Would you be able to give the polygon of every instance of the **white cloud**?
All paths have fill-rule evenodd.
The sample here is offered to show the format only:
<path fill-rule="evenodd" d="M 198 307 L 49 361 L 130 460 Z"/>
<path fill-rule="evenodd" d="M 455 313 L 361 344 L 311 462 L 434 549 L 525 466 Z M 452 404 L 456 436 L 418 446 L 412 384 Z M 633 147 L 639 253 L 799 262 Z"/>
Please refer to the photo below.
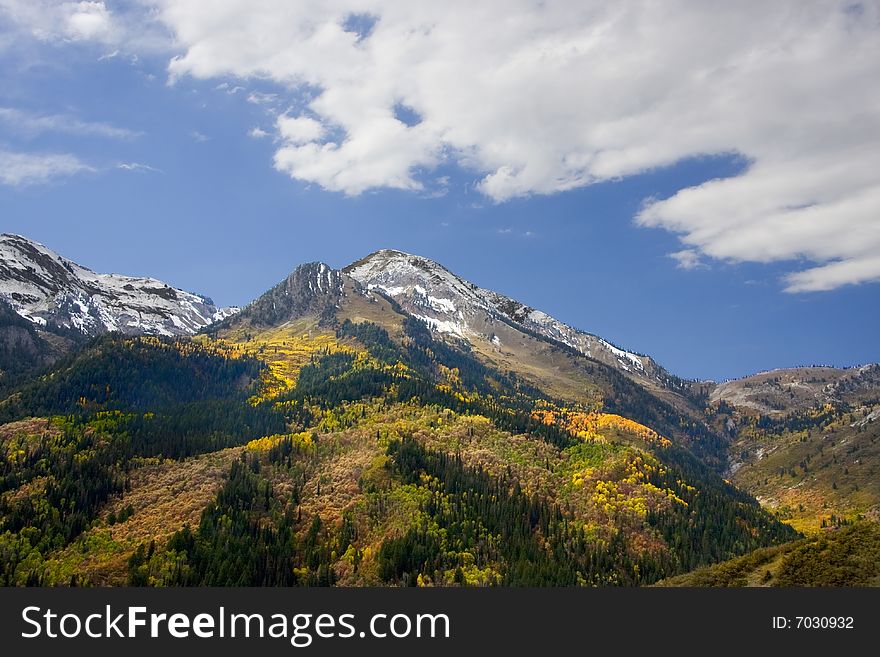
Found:
<path fill-rule="evenodd" d="M 41 41 L 95 41 L 107 44 L 119 41 L 121 26 L 117 25 L 104 2 L 53 2 L 49 0 L 0 0 L 0 11 L 16 25 Z"/>
<path fill-rule="evenodd" d="M 119 163 L 116 168 L 126 171 L 164 173 L 162 170 L 145 164 L 134 162 L 130 162 L 126 163 Z"/>
<path fill-rule="evenodd" d="M 268 132 L 259 127 L 254 127 L 248 132 L 248 136 L 255 139 L 261 139 L 269 136 Z"/>
<path fill-rule="evenodd" d="M 477 190 L 497 202 L 535 194 L 551 194 L 659 168 L 693 156 L 734 155 L 746 163 L 742 174 L 684 189 L 667 199 L 651 199 L 637 216 L 637 223 L 675 231 L 682 239 L 679 267 L 711 258 L 734 262 L 792 261 L 800 269 L 785 279 L 789 292 L 821 290 L 880 278 L 880 95 L 880 2 L 843 0 L 745 0 L 735 3 L 620 1 L 449 0 L 442 3 L 425 0 L 213 0 L 209 6 L 187 0 L 142 0 L 130 3 L 0 0 L 0 15 L 29 34 L 54 43 L 94 43 L 136 51 L 173 48 L 168 77 L 267 82 L 288 93 L 249 92 L 246 101 L 278 111 L 289 101 L 287 122 L 279 119 L 275 167 L 296 179 L 352 195 L 383 186 L 427 193 L 439 183 L 430 179 L 439 165 L 456 164 L 475 173 Z M 410 126 L 396 116 L 397 108 L 406 107 L 420 121 Z"/>
<path fill-rule="evenodd" d="M 190 133 L 191 138 L 195 141 L 199 143 L 204 143 L 209 141 L 211 138 L 197 130 L 195 130 Z"/>
<path fill-rule="evenodd" d="M 676 261 L 678 268 L 686 270 L 692 270 L 705 267 L 704 263 L 701 261 L 699 253 L 693 249 L 685 249 L 677 252 L 669 253 L 668 256 L 669 257 Z"/>
<path fill-rule="evenodd" d="M 45 183 L 53 179 L 72 175 L 83 172 L 94 171 L 94 169 L 71 154 L 33 154 L 13 152 L 0 150 L 0 184 L 19 187 Z"/>
<path fill-rule="evenodd" d="M 252 92 L 246 98 L 247 102 L 257 105 L 262 105 L 274 103 L 279 99 L 277 94 L 257 92 Z"/>
<path fill-rule="evenodd" d="M 132 54 L 130 61 L 134 65 L 137 61 L 135 52 L 168 52 L 173 44 L 164 26 L 151 19 L 149 8 L 139 0 L 121 2 L 37 0 L 0 0 L 0 32 L 13 41 L 17 39 L 34 39 L 57 46 L 84 44 L 97 44 L 111 47 L 99 60 L 110 59 L 119 55 L 119 48 Z"/>
<path fill-rule="evenodd" d="M 279 134 L 284 141 L 291 145 L 298 146 L 312 142 L 320 141 L 324 134 L 324 129 L 322 123 L 316 120 L 308 117 L 292 117 L 284 115 L 277 119 L 276 124 Z"/>
<path fill-rule="evenodd" d="M 221 90 L 225 92 L 230 95 L 234 95 L 245 90 L 245 88 L 241 86 L 236 85 L 236 86 L 231 85 L 227 82 L 222 82 L 215 87 L 215 90 Z"/>
<path fill-rule="evenodd" d="M 880 141 L 880 6 L 875 2 L 748 1 L 735 3 L 670 2 L 454 1 L 328 0 L 291 3 L 280 0 L 216 0 L 209 11 L 187 0 L 156 0 L 160 19 L 173 31 L 182 52 L 169 63 L 170 77 L 266 79 L 303 96 L 310 118 L 278 119 L 280 142 L 274 166 L 297 179 L 353 195 L 377 187 L 423 190 L 432 169 L 442 163 L 456 163 L 477 173 L 479 190 L 497 202 L 532 194 L 551 194 L 668 165 L 692 156 L 735 154 L 749 164 L 741 175 L 684 189 L 671 198 L 648 202 L 636 221 L 680 233 L 685 248 L 674 257 L 683 267 L 694 266 L 701 256 L 732 261 L 806 260 L 817 266 L 789 277 L 789 291 L 818 290 L 880 278 Z M 367 36 L 345 28 L 354 14 L 376 17 Z M 410 107 L 422 121 L 409 127 L 394 117 L 396 106 Z M 276 101 L 275 97 L 251 94 L 250 102 Z"/>
<path fill-rule="evenodd" d="M 18 135 L 30 137 L 47 132 L 57 132 L 85 136 L 94 136 L 119 139 L 129 139 L 138 137 L 141 133 L 102 122 L 88 122 L 69 115 L 47 114 L 34 114 L 14 108 L 0 107 L 0 123 L 13 127 Z"/>
<path fill-rule="evenodd" d="M 868 254 L 862 257 L 855 258 L 850 260 L 834 262 L 802 271 L 786 275 L 786 292 L 828 291 L 847 284 L 869 282 L 878 280 L 880 269 L 880 256 Z"/>
<path fill-rule="evenodd" d="M 113 33 L 113 27 L 110 14 L 103 2 L 70 2 L 64 4 L 68 11 L 65 29 L 68 36 L 75 40 L 107 40 Z"/>

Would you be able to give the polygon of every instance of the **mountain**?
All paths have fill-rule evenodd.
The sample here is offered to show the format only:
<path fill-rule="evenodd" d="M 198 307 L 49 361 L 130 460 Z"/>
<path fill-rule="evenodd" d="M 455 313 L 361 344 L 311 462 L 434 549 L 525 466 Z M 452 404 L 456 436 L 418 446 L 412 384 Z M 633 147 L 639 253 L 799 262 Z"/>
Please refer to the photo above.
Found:
<path fill-rule="evenodd" d="M 880 441 L 880 377 L 880 364 L 846 368 L 816 366 L 772 370 L 717 385 L 709 383 L 706 416 L 713 429 L 727 441 L 729 454 L 726 476 L 738 486 L 756 496 L 764 505 L 800 531 L 811 532 L 864 518 L 880 519 Z"/>
<path fill-rule="evenodd" d="M 811 532 L 861 518 L 880 520 L 880 419 L 880 402 L 868 405 L 851 407 L 829 404 L 781 419 L 760 418 L 752 422 L 744 422 L 731 441 L 731 462 L 728 478 L 740 487 L 756 496 L 761 503 L 800 531 Z"/>
<path fill-rule="evenodd" d="M 292 281 L 207 335 L 176 338 L 107 334 L 60 360 L 47 375 L 33 377 L 0 403 L 0 576 L 5 584 L 322 585 L 633 585 L 646 583 L 797 536 L 687 449 L 647 426 L 615 413 L 562 405 L 512 375 L 487 367 L 471 354 L 436 339 L 423 322 L 363 296 L 357 289 L 349 296 L 309 275 L 328 273 L 308 265 Z M 338 300 L 337 313 L 392 314 L 400 324 L 396 336 L 372 321 L 328 320 L 326 308 L 305 292 Z M 294 301 L 268 326 L 256 310 L 277 312 L 285 299 Z"/>
<path fill-rule="evenodd" d="M 149 324 L 71 342 L 62 357 L 38 374 L 29 368 L 61 333 L 0 305 L 0 366 L 11 373 L 5 388 L 0 378 L 0 582 L 7 584 L 260 585 L 644 585 L 799 538 L 796 528 L 822 533 L 874 515 L 878 399 L 874 369 L 815 371 L 722 384 L 681 381 L 648 357 L 624 350 L 495 292 L 483 289 L 425 258 L 386 249 L 338 270 L 319 262 L 304 264 L 238 312 L 203 324 L 196 334 L 156 335 Z M 17 266 L 42 282 L 65 276 L 33 255 L 42 269 Z M 81 268 L 54 256 L 71 276 Z"/>
<path fill-rule="evenodd" d="M 781 416 L 830 403 L 855 403 L 877 398 L 880 387 L 880 365 L 870 364 L 859 367 L 841 368 L 818 366 L 772 370 L 710 386 L 709 401 L 713 403 L 725 403 L 744 411 L 750 411 L 773 416 Z"/>
<path fill-rule="evenodd" d="M 345 292 L 347 276 L 323 263 L 315 262 L 300 265 L 285 279 L 245 307 L 242 312 L 219 324 L 214 329 L 226 326 L 246 324 L 253 327 L 271 327 L 308 314 L 327 319 L 339 305 L 341 299 Z"/>
<path fill-rule="evenodd" d="M 240 341 L 247 336 L 274 353 L 289 354 L 276 330 L 293 322 L 300 329 L 329 331 L 346 321 L 374 323 L 397 340 L 406 339 L 404 324 L 411 319 L 428 328 L 433 339 L 456 352 L 466 351 L 471 365 L 514 376 L 545 396 L 568 401 L 594 409 L 604 408 L 637 420 L 688 444 L 703 458 L 723 468 L 725 447 L 707 426 L 698 405 L 688 397 L 689 387 L 645 356 L 632 355 L 628 366 L 618 354 L 625 353 L 598 337 L 578 331 L 495 292 L 479 288 L 431 260 L 386 249 L 337 271 L 322 263 L 301 264 L 287 278 L 244 308 L 241 313 L 208 328 L 210 335 Z M 301 351 L 290 360 L 275 362 L 275 370 L 290 379 L 307 351 Z"/>
<path fill-rule="evenodd" d="M 377 290 L 390 297 L 408 312 L 426 322 L 432 330 L 472 342 L 485 340 L 500 349 L 510 342 L 522 340 L 522 334 L 534 334 L 551 341 L 563 344 L 586 356 L 613 367 L 637 379 L 664 383 L 670 379 L 670 375 L 650 357 L 622 349 L 597 336 L 581 331 L 559 321 L 549 315 L 499 293 L 482 288 L 456 275 L 438 263 L 426 258 L 394 250 L 380 250 L 344 268 L 344 272 L 371 290 Z"/>
<path fill-rule="evenodd" d="M 124 334 L 189 335 L 238 311 L 234 308 L 217 308 L 210 298 L 174 288 L 156 279 L 96 273 L 61 256 L 42 245 L 17 235 L 3 234 L 0 238 L 0 298 L 12 306 L 17 313 L 38 327 L 51 331 L 92 337 L 113 330 Z"/>

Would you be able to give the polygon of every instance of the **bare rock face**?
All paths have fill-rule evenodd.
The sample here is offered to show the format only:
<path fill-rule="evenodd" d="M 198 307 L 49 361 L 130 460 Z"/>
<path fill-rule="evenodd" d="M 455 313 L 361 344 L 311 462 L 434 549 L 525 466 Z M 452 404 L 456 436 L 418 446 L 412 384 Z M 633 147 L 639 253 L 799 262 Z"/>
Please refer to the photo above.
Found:
<path fill-rule="evenodd" d="M 238 314 L 222 325 L 245 323 L 255 327 L 272 327 L 304 315 L 312 315 L 330 320 L 345 293 L 346 282 L 353 283 L 345 274 L 319 262 L 300 265 L 289 276 L 248 305 Z"/>

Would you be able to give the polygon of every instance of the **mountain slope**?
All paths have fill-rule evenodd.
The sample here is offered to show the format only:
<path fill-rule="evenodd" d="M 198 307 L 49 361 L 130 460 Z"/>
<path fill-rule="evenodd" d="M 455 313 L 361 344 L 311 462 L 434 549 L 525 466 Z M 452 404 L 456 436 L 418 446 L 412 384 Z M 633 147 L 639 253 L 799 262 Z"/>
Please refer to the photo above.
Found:
<path fill-rule="evenodd" d="M 552 340 L 523 332 L 516 334 L 577 368 L 595 394 L 588 405 L 556 398 L 512 371 L 496 368 L 467 342 L 435 331 L 388 296 L 318 262 L 302 266 L 239 313 L 191 338 L 101 336 L 0 401 L 0 487 L 0 554 L 10 555 L 2 570 L 6 583 L 67 583 L 305 585 L 636 585 L 792 538 L 795 534 L 690 451 L 705 435 L 623 372 Z M 184 458 L 228 464 L 224 471 L 212 466 L 183 513 L 169 513 L 166 494 L 137 473 L 158 458 L 180 462 L 167 470 L 174 478 L 189 470 Z M 57 522 L 41 531 L 37 501 L 45 498 Z M 84 500 L 79 514 L 69 514 L 62 503 L 73 495 Z M 204 504 L 196 526 L 183 524 Z"/>
<path fill-rule="evenodd" d="M 659 381 L 668 377 L 668 373 L 649 357 L 620 349 L 599 337 L 573 328 L 542 312 L 496 292 L 482 288 L 456 275 L 438 263 L 422 257 L 393 250 L 380 250 L 344 268 L 345 272 L 370 289 L 377 289 L 391 297 L 411 314 L 424 320 L 433 330 L 466 339 L 483 338 L 497 345 L 504 344 L 498 332 L 505 324 L 572 347 L 584 355 L 614 367 L 634 377 Z"/>
<path fill-rule="evenodd" d="M 880 399 L 880 365 L 870 364 L 859 367 L 839 368 L 820 366 L 779 369 L 725 382 L 710 388 L 709 401 L 713 403 L 725 403 L 746 412 L 752 411 L 777 417 L 830 403 L 858 403 Z"/>
<path fill-rule="evenodd" d="M 827 403 L 822 406 L 783 417 L 763 417 L 743 420 L 731 441 L 731 462 L 729 478 L 738 486 L 754 495 L 767 507 L 801 531 L 816 531 L 823 527 L 864 517 L 880 520 L 880 404 L 852 407 Z"/>
<path fill-rule="evenodd" d="M 590 407 L 612 410 L 688 442 L 702 456 L 722 468 L 725 459 L 723 442 L 706 425 L 702 410 L 703 397 L 695 392 L 695 385 L 670 374 L 649 357 L 620 349 L 600 337 L 577 330 L 547 315 L 496 292 L 482 288 L 460 277 L 434 261 L 395 250 L 382 250 L 346 267 L 342 270 L 370 290 L 391 298 L 403 311 L 426 322 L 435 334 L 472 351 L 485 364 L 497 370 L 514 372 L 549 395 Z"/>
<path fill-rule="evenodd" d="M 880 522 L 862 522 L 851 526 L 830 531 L 786 544 L 757 550 L 753 553 L 662 581 L 659 586 L 682 587 L 725 587 L 758 586 L 763 587 L 880 586 Z"/>
<path fill-rule="evenodd" d="M 17 235 L 3 234 L 0 238 L 0 298 L 9 303 L 18 314 L 40 327 L 52 330 L 70 331 L 92 337 L 112 330 L 126 334 L 189 335 L 237 310 L 217 308 L 209 298 L 174 288 L 156 279 L 96 273 L 59 255 L 42 245 Z"/>
<path fill-rule="evenodd" d="M 19 316 L 9 304 L 0 300 L 0 390 L 19 374 L 51 362 L 52 352 L 51 346 L 39 336 L 33 324 Z"/>
<path fill-rule="evenodd" d="M 0 577 L 9 584 L 353 585 L 641 585 L 797 537 L 767 506 L 793 519 L 783 505 L 757 500 L 722 477 L 731 444 L 746 460 L 732 476 L 755 494 L 758 479 L 782 491 L 792 474 L 764 474 L 753 464 L 761 446 L 787 432 L 778 453 L 800 453 L 800 411 L 778 418 L 719 400 L 704 409 L 713 385 L 703 384 L 698 395 L 647 357 L 633 354 L 458 277 L 433 261 L 386 250 L 338 271 L 322 263 L 304 264 L 237 314 L 206 325 L 193 337 L 102 336 L 78 345 L 44 374 L 27 376 L 0 395 L 0 475 Z M 802 421 L 837 433 L 834 440 L 808 463 L 809 471 L 835 472 L 841 458 L 874 460 L 874 409 L 866 406 L 874 386 L 872 369 L 836 379 L 831 411 Z M 847 462 L 852 477 L 831 490 L 872 494 L 871 466 Z M 11 313 L 10 340 L 41 338 L 38 325 Z M 199 479 L 178 510 L 172 502 L 190 475 Z M 81 500 L 74 512 L 65 502 Z"/>
<path fill-rule="evenodd" d="M 341 349 L 336 330 L 347 320 L 356 323 L 368 322 L 382 328 L 397 345 L 435 342 L 431 355 L 445 368 L 463 368 L 462 372 L 490 371 L 513 377 L 545 398 L 561 400 L 586 408 L 622 414 L 679 440 L 720 470 L 726 463 L 724 443 L 706 426 L 700 410 L 688 399 L 662 385 L 658 377 L 636 376 L 619 367 L 594 359 L 572 346 L 525 328 L 483 301 L 494 293 L 483 290 L 475 297 L 476 288 L 435 263 L 393 252 L 392 259 L 370 260 L 371 277 L 388 281 L 378 267 L 387 265 L 394 280 L 402 280 L 397 267 L 402 256 L 407 261 L 404 270 L 430 271 L 436 298 L 418 283 L 409 286 L 411 295 L 395 298 L 386 291 L 398 292 L 397 288 L 358 281 L 351 272 L 368 281 L 357 263 L 339 272 L 320 262 L 301 265 L 286 278 L 234 316 L 204 329 L 206 333 L 250 354 L 262 356 L 270 364 L 273 394 L 293 386 L 298 370 L 318 351 Z M 490 327 L 492 336 L 470 330 L 455 334 L 443 331 L 427 312 L 426 305 L 447 310 L 456 303 L 467 310 L 457 310 L 458 317 L 471 317 L 471 327 L 480 325 Z M 432 329 L 425 342 L 419 330 L 413 335 L 414 322 Z M 493 386 L 502 385 L 496 376 L 473 375 L 491 380 Z M 487 382 L 474 379 L 470 383 L 478 388 Z"/>
<path fill-rule="evenodd" d="M 314 350 L 289 387 L 247 398 L 259 368 L 251 354 L 274 358 L 255 338 L 229 349 L 224 340 L 105 337 L 9 398 L 12 424 L 0 427 L 0 553 L 7 558 L 0 569 L 6 583 L 248 584 L 635 585 L 791 538 L 794 533 L 698 461 L 645 426 L 608 414 L 569 417 L 595 424 L 587 431 L 528 412 L 532 405 L 549 408 L 536 394 L 435 340 L 418 320 L 407 318 L 403 343 L 395 343 L 376 325 L 343 323 L 334 346 Z M 187 513 L 170 513 L 167 490 L 153 490 L 138 470 L 175 459 L 171 472 L 187 471 L 185 458 L 208 452 L 227 464 L 225 482 L 219 482 L 217 468 L 197 487 L 215 498 L 197 497 L 205 505 L 197 526 L 183 526 L 197 501 L 187 494 Z M 65 414 L 42 420 L 21 420 L 35 412 Z M 73 514 L 64 504 L 71 496 L 84 500 Z M 230 465 L 228 448 L 245 448 Z M 42 524 L 46 507 L 54 522 Z"/>

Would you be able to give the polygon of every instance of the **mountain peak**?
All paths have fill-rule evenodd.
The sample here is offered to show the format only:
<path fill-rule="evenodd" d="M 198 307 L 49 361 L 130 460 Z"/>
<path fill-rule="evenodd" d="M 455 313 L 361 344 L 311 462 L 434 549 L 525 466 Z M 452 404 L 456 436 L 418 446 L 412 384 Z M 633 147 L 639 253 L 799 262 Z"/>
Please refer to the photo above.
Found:
<path fill-rule="evenodd" d="M 500 335 L 513 328 L 521 334 L 537 335 L 552 342 L 560 343 L 584 355 L 609 364 L 629 375 L 644 379 L 665 380 L 669 375 L 648 357 L 619 348 L 599 337 L 576 329 L 543 312 L 494 291 L 481 288 L 431 259 L 391 249 L 383 249 L 349 265 L 343 271 L 367 288 L 377 290 L 391 297 L 410 313 L 424 321 L 436 332 L 451 334 L 470 341 L 485 339 L 499 347 L 505 338 Z M 509 334 L 507 340 L 521 340 Z"/>
<path fill-rule="evenodd" d="M 244 308 L 241 312 L 228 326 L 243 322 L 256 326 L 274 326 L 306 314 L 316 315 L 320 318 L 328 318 L 339 304 L 349 277 L 342 272 L 334 269 L 325 263 L 316 261 L 300 265 L 283 280 Z"/>
<path fill-rule="evenodd" d="M 19 241 L 46 248 L 48 248 L 38 242 L 20 234 L 14 233 L 5 233 L 0 233 L 0 242 L 11 241 Z"/>
<path fill-rule="evenodd" d="M 379 258 L 384 257 L 388 258 L 397 257 L 418 257 L 413 254 L 398 249 L 388 248 L 383 248 L 372 253 L 361 259 L 361 261 L 364 261 L 379 257 Z"/>
<path fill-rule="evenodd" d="M 323 262 L 316 261 L 299 265 L 282 283 L 284 291 L 287 295 L 307 293 L 314 295 L 327 294 L 332 295 L 341 293 L 343 284 L 342 273 Z"/>
<path fill-rule="evenodd" d="M 472 298 L 477 286 L 461 278 L 439 263 L 426 257 L 391 249 L 383 249 L 351 264 L 343 269 L 345 273 L 369 288 L 376 288 L 393 297 L 400 293 L 399 286 L 416 286 L 420 289 L 431 289 L 443 294 L 451 290 L 454 294 Z"/>
<path fill-rule="evenodd" d="M 404 270 L 411 268 L 419 269 L 427 273 L 440 270 L 449 272 L 449 270 L 439 263 L 428 258 L 394 249 L 381 249 L 345 267 L 343 271 L 351 275 L 358 274 L 364 276 L 370 271 L 374 272 L 385 271 L 392 269 Z"/>

